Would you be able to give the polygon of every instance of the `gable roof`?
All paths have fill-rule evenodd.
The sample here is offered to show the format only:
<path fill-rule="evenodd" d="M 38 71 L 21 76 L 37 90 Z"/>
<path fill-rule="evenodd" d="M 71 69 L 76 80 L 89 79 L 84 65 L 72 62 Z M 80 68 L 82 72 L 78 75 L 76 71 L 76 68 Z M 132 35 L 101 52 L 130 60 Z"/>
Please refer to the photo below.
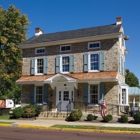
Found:
<path fill-rule="evenodd" d="M 114 24 L 110 24 L 112 25 L 107 25 L 103 26 L 93 27 L 80 29 L 67 31 L 52 33 L 46 34 L 42 34 L 38 36 L 34 36 L 22 43 L 21 45 L 32 44 L 46 42 L 56 41 L 61 40 L 70 39 L 86 37 L 102 35 L 109 34 L 119 33 L 120 29 L 122 25 L 120 24 L 118 25 Z"/>

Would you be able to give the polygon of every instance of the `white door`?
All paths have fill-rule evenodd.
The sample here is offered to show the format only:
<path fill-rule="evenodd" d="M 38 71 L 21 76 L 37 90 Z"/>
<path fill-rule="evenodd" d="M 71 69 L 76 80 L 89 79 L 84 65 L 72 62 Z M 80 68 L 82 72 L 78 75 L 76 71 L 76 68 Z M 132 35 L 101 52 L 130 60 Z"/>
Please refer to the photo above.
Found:
<path fill-rule="evenodd" d="M 73 101 L 72 103 L 73 99 L 73 91 L 71 90 L 59 90 L 58 98 L 57 103 L 58 105 L 61 101 L 61 111 L 67 111 L 67 109 L 68 107 L 68 110 L 72 110 L 73 108 Z M 72 102 L 71 103 L 71 104 L 68 103 Z M 60 110 L 59 106 L 58 107 Z"/>

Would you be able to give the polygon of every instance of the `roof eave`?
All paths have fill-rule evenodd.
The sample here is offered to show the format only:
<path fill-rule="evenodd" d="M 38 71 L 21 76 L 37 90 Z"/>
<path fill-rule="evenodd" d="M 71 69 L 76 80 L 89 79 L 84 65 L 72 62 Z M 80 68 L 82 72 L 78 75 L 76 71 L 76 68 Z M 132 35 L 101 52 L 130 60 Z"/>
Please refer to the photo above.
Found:
<path fill-rule="evenodd" d="M 119 36 L 123 33 L 121 32 L 117 32 L 119 33 L 109 34 L 95 36 L 91 36 L 78 38 L 68 39 L 55 41 L 45 42 L 30 44 L 22 44 L 18 46 L 22 49 L 31 48 L 46 46 L 60 45 L 63 44 L 75 43 L 79 42 L 94 41 L 98 40 L 111 39 L 121 37 Z"/>

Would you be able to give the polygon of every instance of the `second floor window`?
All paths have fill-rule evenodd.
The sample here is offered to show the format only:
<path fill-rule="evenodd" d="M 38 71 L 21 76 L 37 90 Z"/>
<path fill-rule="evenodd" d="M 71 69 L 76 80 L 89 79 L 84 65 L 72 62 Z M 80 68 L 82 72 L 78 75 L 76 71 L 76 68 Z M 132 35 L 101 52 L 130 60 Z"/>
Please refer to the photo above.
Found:
<path fill-rule="evenodd" d="M 89 42 L 88 45 L 88 49 L 93 49 L 100 48 L 100 42 Z"/>
<path fill-rule="evenodd" d="M 37 59 L 37 73 L 43 73 L 43 59 Z"/>
<path fill-rule="evenodd" d="M 44 54 L 45 52 L 45 48 L 36 48 L 35 50 L 35 54 Z"/>
<path fill-rule="evenodd" d="M 93 70 L 99 70 L 99 54 L 91 54 L 89 55 L 90 59 L 90 70 L 93 71 L 91 70 L 95 71 Z"/>
<path fill-rule="evenodd" d="M 64 46 L 60 46 L 60 52 L 64 52 L 71 51 L 71 46 L 70 45 L 66 45 Z"/>
<path fill-rule="evenodd" d="M 69 72 L 69 56 L 62 56 L 62 72 Z"/>

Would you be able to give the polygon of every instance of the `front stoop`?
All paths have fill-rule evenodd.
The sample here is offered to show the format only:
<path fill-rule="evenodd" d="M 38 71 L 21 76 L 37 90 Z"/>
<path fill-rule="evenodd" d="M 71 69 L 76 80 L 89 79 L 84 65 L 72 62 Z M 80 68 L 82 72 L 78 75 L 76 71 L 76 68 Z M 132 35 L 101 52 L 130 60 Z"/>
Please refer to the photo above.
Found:
<path fill-rule="evenodd" d="M 66 120 L 68 117 L 70 113 L 71 112 L 66 113 L 68 112 L 41 112 L 40 115 L 35 119 L 40 120 Z"/>

